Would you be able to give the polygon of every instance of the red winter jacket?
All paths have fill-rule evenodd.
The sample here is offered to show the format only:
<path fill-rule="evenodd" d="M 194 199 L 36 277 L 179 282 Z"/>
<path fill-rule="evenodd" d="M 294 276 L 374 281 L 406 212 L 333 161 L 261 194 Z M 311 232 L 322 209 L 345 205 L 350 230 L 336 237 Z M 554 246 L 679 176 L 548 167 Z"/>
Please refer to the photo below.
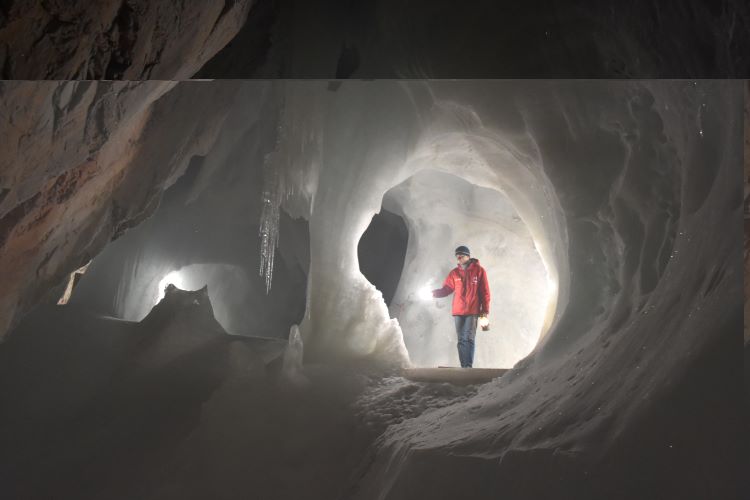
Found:
<path fill-rule="evenodd" d="M 455 292 L 452 307 L 452 315 L 476 315 L 489 313 L 490 293 L 486 271 L 479 263 L 477 259 L 471 258 L 465 270 L 459 265 L 451 271 L 445 280 L 442 288 L 433 291 L 433 297 L 444 297 Z"/>

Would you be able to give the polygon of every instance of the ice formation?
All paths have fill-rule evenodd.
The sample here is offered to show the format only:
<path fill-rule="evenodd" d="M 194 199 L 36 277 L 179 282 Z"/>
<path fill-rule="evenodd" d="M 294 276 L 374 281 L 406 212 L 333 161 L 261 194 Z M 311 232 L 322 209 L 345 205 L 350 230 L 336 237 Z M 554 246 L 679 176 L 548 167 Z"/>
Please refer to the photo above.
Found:
<path fill-rule="evenodd" d="M 307 382 L 303 369 L 303 346 L 298 326 L 294 324 L 290 331 L 288 343 L 283 355 L 282 362 L 282 370 L 286 380 L 293 384 L 300 385 L 305 385 Z"/>
<path fill-rule="evenodd" d="M 201 150 L 205 164 L 192 187 L 198 209 L 182 204 L 174 220 L 191 219 L 202 236 L 171 246 L 144 236 L 138 246 L 121 245 L 132 261 L 106 276 L 107 264 L 124 260 L 103 254 L 94 261 L 68 306 L 32 317 L 0 350 L 3 406 L 21 410 L 4 414 L 3 474 L 14 474 L 14 488 L 38 487 L 41 492 L 74 491 L 84 474 L 99 481 L 89 485 L 91 497 L 109 497 L 120 481 L 131 486 L 125 494 L 183 498 L 251 491 L 273 497 L 388 499 L 462 497 L 470 483 L 474 498 L 541 498 L 561 493 L 578 498 L 730 498 L 737 475 L 730 452 L 739 448 L 740 421 L 735 403 L 741 399 L 736 338 L 742 325 L 741 232 L 742 84 L 708 81 L 636 81 L 514 82 L 496 81 L 232 83 L 230 111 Z M 384 208 L 401 213 L 411 227 L 400 295 L 441 283 L 456 244 L 468 244 L 481 261 L 497 259 L 495 273 L 526 295 L 527 316 L 519 306 L 506 318 L 509 331 L 517 328 L 515 344 L 481 354 L 510 364 L 530 350 L 504 377 L 478 387 L 425 386 L 381 373 L 413 363 L 441 363 L 443 354 L 414 334 L 424 303 L 414 303 L 401 315 L 359 271 L 358 245 L 374 214 Z M 79 302 L 99 290 L 85 284 L 123 280 L 123 305 L 143 290 L 158 294 L 158 283 L 173 271 L 219 270 L 214 264 L 245 266 L 252 263 L 253 325 L 291 334 L 290 343 L 262 351 L 252 338 L 227 337 L 214 319 L 205 291 L 179 293 L 163 301 L 140 323 L 79 315 L 83 329 L 70 318 Z M 278 222 L 294 230 L 278 232 L 272 290 L 257 275 L 262 159 L 271 150 L 285 159 L 274 167 L 283 183 Z M 296 129 L 288 112 L 271 121 L 263 110 L 294 99 L 307 114 Z M 273 385 L 273 378 L 302 371 L 311 383 L 303 387 Z M 295 139 L 276 140 L 279 129 L 298 139 L 315 135 L 314 162 Z M 63 446 L 49 447 L 32 423 L 44 422 Z M 456 228 L 462 220 L 471 234 L 488 236 L 474 245 Z M 171 220 L 156 213 L 154 227 L 168 233 Z M 306 303 L 299 316 L 286 305 L 302 295 Z M 134 461 L 131 445 L 137 442 L 150 461 Z M 96 403 L 93 422 L 76 420 Z M 247 201 L 253 185 L 258 188 L 257 205 Z M 225 173 L 232 182 L 210 183 Z M 30 458 L 6 468 L 18 456 Z M 37 484 L 41 466 L 47 480 Z M 123 471 L 116 459 L 129 458 Z M 503 323 L 495 318 L 492 333 Z"/>
<path fill-rule="evenodd" d="M 407 498 L 419 491 L 421 495 L 460 494 L 461 485 L 451 482 L 446 456 L 458 454 L 460 465 L 475 480 L 494 478 L 487 492 L 535 490 L 513 482 L 512 471 L 542 461 L 583 492 L 588 468 L 597 467 L 605 482 L 599 451 L 610 447 L 651 485 L 658 482 L 647 470 L 660 470 L 678 440 L 687 448 L 701 449 L 701 436 L 687 437 L 688 427 L 706 416 L 701 403 L 685 398 L 675 403 L 691 415 L 679 423 L 662 416 L 671 403 L 660 399 L 677 375 L 695 382 L 706 375 L 698 372 L 715 361 L 695 357 L 701 349 L 720 349 L 741 323 L 740 234 L 722 232 L 723 222 L 739 220 L 742 196 L 739 180 L 741 161 L 741 87 L 733 82 L 517 82 L 343 83 L 327 109 L 322 165 L 310 215 L 311 258 L 307 315 L 300 328 L 311 359 L 366 357 L 407 363 L 408 355 L 398 323 L 390 319 L 377 292 L 362 277 L 356 264 L 356 243 L 388 191 L 422 170 L 436 170 L 457 176 L 474 185 L 504 193 L 528 229 L 558 300 L 546 315 L 539 344 L 508 376 L 484 387 L 473 399 L 390 427 L 382 441 L 381 452 L 360 487 L 361 498 Z M 647 415 L 653 420 L 646 439 L 630 423 Z M 711 386 L 722 387 L 727 375 L 711 373 Z M 444 468 L 444 480 L 434 481 L 435 470 Z M 724 444 L 732 439 L 729 430 L 717 438 Z M 531 468 L 527 467 L 523 481 L 534 481 Z M 691 455 L 688 451 L 677 459 L 687 464 Z M 636 451 L 628 445 L 635 438 L 641 444 Z M 504 474 L 493 474 L 498 460 Z M 712 489 L 726 484 L 717 478 Z M 538 448 L 539 455 L 523 451 Z"/>
<path fill-rule="evenodd" d="M 713 109 L 732 99 L 715 97 L 722 84 L 713 82 L 502 82 L 498 81 L 428 82 L 287 82 L 273 84 L 248 82 L 232 87 L 235 103 L 214 148 L 205 155 L 205 172 L 219 172 L 222 166 L 248 158 L 267 168 L 244 169 L 248 187 L 261 182 L 267 194 L 260 209 L 251 215 L 266 224 L 267 245 L 276 241 L 276 211 L 308 220 L 309 242 L 305 314 L 299 326 L 308 360 L 368 360 L 388 366 L 445 362 L 450 328 L 444 332 L 442 354 L 430 353 L 437 343 L 426 341 L 411 354 L 413 327 L 419 320 L 387 309 L 378 290 L 358 271 L 357 246 L 373 215 L 388 205 L 408 217 L 429 219 L 429 207 L 415 208 L 431 194 L 418 192 L 431 176 L 451 176 L 457 180 L 435 186 L 435 191 L 464 183 L 470 190 L 452 200 L 458 203 L 451 231 L 468 212 L 459 204 L 478 199 L 479 193 L 498 193 L 506 207 L 488 222 L 509 221 L 528 232 L 515 262 L 528 262 L 527 311 L 517 304 L 512 311 L 530 322 L 509 324 L 511 317 L 493 318 L 492 335 L 519 336 L 520 344 L 482 355 L 488 365 L 512 365 L 539 341 L 534 359 L 553 358 L 591 332 L 618 331 L 647 301 L 674 255 L 669 252 L 681 236 L 676 225 L 682 213 L 696 208 L 675 208 L 696 193 L 700 195 L 717 175 L 703 174 L 704 181 L 679 187 L 702 168 L 690 166 L 710 153 L 692 159 L 691 151 L 719 151 L 710 138 L 719 127 Z M 409 239 L 418 265 L 451 261 L 445 249 L 425 249 L 420 246 L 439 234 L 431 234 L 416 226 Z M 408 262 L 403 275 L 401 299 L 433 278 L 437 287 L 447 268 L 411 273 Z M 269 263 L 271 256 L 306 244 L 294 239 L 274 250 L 264 244 L 257 262 Z M 474 248 L 478 258 L 491 260 L 498 242 L 489 241 Z M 152 272 L 157 281 L 180 266 L 165 262 Z M 284 113 L 264 112 L 264 106 L 283 105 Z M 511 264 L 499 270 L 497 283 L 503 282 L 503 270 L 521 270 Z M 473 233 L 497 237 L 501 230 Z M 259 139 L 246 142 L 257 126 Z M 505 303 L 499 291 L 495 307 Z M 536 253 L 539 260 L 524 259 Z M 151 265 L 148 259 L 136 268 Z"/>
<path fill-rule="evenodd" d="M 519 130 L 504 134 L 486 125 L 472 106 L 449 97 L 452 89 L 446 87 L 446 97 L 439 96 L 440 86 L 425 83 L 405 84 L 390 82 L 363 83 L 348 82 L 325 97 L 321 166 L 314 189 L 300 185 L 298 191 L 310 200 L 311 267 L 308 277 L 308 313 L 300 327 L 311 358 L 375 358 L 387 364 L 407 364 L 409 360 L 399 324 L 391 318 L 378 293 L 359 272 L 356 257 L 357 243 L 374 213 L 378 212 L 386 192 L 422 170 L 434 170 L 451 174 L 475 185 L 504 193 L 530 231 L 549 280 L 558 290 L 556 305 L 565 306 L 567 286 L 566 232 L 561 222 L 562 214 L 551 184 L 546 176 L 532 135 Z M 529 334 L 533 339 L 552 324 L 556 310 L 554 306 L 546 310 L 543 327 L 534 326 Z"/>
<path fill-rule="evenodd" d="M 280 247 L 275 250 L 275 278 L 278 286 L 267 295 L 265 279 L 258 276 L 259 248 L 259 223 L 263 207 L 262 198 L 264 157 L 274 147 L 276 130 L 276 95 L 268 82 L 249 82 L 245 85 L 217 82 L 227 100 L 237 103 L 217 128 L 216 141 L 206 154 L 193 156 L 184 174 L 172 182 L 154 215 L 106 247 L 93 261 L 86 280 L 81 282 L 72 298 L 72 303 L 98 313 L 136 321 L 144 317 L 156 301 L 161 290 L 160 281 L 174 271 L 187 289 L 196 289 L 208 284 L 217 319 L 232 334 L 285 338 L 292 324 L 300 321 L 304 313 L 306 275 L 309 259 L 308 224 L 302 219 L 294 220 L 283 210 L 278 215 Z M 154 132 L 153 140 L 161 142 L 161 149 L 169 149 L 168 140 Z M 187 86 L 190 92 L 208 86 L 194 83 Z M 164 128 L 173 131 L 178 125 L 170 126 L 164 122 Z"/>
<path fill-rule="evenodd" d="M 260 275 L 264 277 L 267 294 L 272 286 L 275 252 L 279 242 L 279 228 L 281 205 L 294 193 L 295 189 L 309 191 L 313 186 L 305 185 L 311 174 L 315 173 L 320 154 L 320 113 L 317 108 L 318 100 L 311 90 L 315 91 L 315 84 L 300 87 L 281 82 L 276 85 L 280 88 L 280 98 L 279 125 L 277 129 L 276 143 L 272 151 L 266 156 L 264 164 L 264 185 L 262 195 L 263 207 L 260 218 L 259 234 L 260 238 Z"/>

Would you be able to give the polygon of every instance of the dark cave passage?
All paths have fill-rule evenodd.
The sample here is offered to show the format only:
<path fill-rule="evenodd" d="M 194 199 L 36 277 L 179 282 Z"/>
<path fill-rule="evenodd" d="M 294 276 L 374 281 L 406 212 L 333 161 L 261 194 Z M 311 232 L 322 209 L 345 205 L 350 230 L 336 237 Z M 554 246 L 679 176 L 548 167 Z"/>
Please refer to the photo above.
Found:
<path fill-rule="evenodd" d="M 374 215 L 370 224 L 358 243 L 358 254 L 360 270 L 365 277 L 382 292 L 385 303 L 390 306 L 400 280 L 406 254 L 408 242 L 408 230 L 402 217 L 383 209 L 380 213 Z"/>

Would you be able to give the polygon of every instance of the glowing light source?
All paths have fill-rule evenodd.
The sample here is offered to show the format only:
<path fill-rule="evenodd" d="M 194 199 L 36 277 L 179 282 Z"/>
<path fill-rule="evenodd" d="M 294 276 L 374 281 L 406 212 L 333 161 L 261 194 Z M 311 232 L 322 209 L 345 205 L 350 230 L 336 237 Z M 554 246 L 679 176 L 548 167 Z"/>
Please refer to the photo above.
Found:
<path fill-rule="evenodd" d="M 418 290 L 417 295 L 420 300 L 429 300 L 433 298 L 432 293 L 432 291 L 429 285 L 425 285 Z"/>
<path fill-rule="evenodd" d="M 169 284 L 174 284 L 178 288 L 182 289 L 186 289 L 185 279 L 179 271 L 172 271 L 165 276 L 159 283 L 158 288 L 158 293 L 156 301 L 157 304 L 165 296 L 164 291 L 165 287 Z"/>

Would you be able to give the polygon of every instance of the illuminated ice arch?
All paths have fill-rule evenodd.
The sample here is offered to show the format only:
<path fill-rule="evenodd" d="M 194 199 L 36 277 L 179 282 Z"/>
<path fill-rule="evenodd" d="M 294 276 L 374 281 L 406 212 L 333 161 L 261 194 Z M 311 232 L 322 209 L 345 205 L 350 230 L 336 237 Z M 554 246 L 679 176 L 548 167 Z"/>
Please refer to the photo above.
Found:
<path fill-rule="evenodd" d="M 370 115 L 355 127 L 343 120 L 330 120 L 338 126 L 347 126 L 353 134 L 331 133 L 325 150 L 333 153 L 323 159 L 310 218 L 311 256 L 306 317 L 301 325 L 307 360 L 366 358 L 378 362 L 401 365 L 411 363 L 398 320 L 392 318 L 381 295 L 359 270 L 357 247 L 373 216 L 383 205 L 383 197 L 391 189 L 422 170 L 430 170 L 453 175 L 475 186 L 495 190 L 505 195 L 528 230 L 545 269 L 547 289 L 552 289 L 540 331 L 532 334 L 543 341 L 566 306 L 569 283 L 566 234 L 562 211 L 551 183 L 546 176 L 533 138 L 525 133 L 507 137 L 499 132 L 485 128 L 471 111 L 455 105 L 437 107 L 429 125 L 419 124 L 405 111 L 406 103 L 397 102 L 398 96 L 384 92 L 375 97 L 379 116 Z M 405 131 L 414 128 L 421 130 L 415 143 Z M 387 119 L 395 126 L 385 130 L 377 123 Z M 348 102 L 342 98 L 341 109 L 345 111 Z"/>
<path fill-rule="evenodd" d="M 466 244 L 488 273 L 492 300 L 489 331 L 478 330 L 474 367 L 510 367 L 531 352 L 538 342 L 550 302 L 556 300 L 556 291 L 527 228 L 508 199 L 496 190 L 478 187 L 456 176 L 431 170 L 423 170 L 388 191 L 384 197 L 383 207 L 402 216 L 409 230 L 409 242 L 399 285 L 390 307 L 391 316 L 398 320 L 411 361 L 416 366 L 458 366 L 455 330 L 451 313 L 452 296 L 433 300 L 428 290 L 440 287 L 445 276 L 456 264 L 452 251 L 460 244 Z"/>
<path fill-rule="evenodd" d="M 563 216 L 554 189 L 544 172 L 533 139 L 526 135 L 518 135 L 510 139 L 484 127 L 474 111 L 447 102 L 432 127 L 427 129 L 404 170 L 415 172 L 406 182 L 416 186 L 427 185 L 435 192 L 443 191 L 443 199 L 455 198 L 454 208 L 445 207 L 445 218 L 453 218 L 452 225 L 443 224 L 442 233 L 459 230 L 447 246 L 467 243 L 485 267 L 489 267 L 493 295 L 491 319 L 494 325 L 492 335 L 478 334 L 476 366 L 510 367 L 531 352 L 552 328 L 567 303 L 568 286 L 567 235 L 564 231 Z M 420 322 L 406 316 L 401 321 L 406 343 L 418 346 L 411 361 L 418 365 L 432 365 L 445 361 L 445 348 L 452 342 L 455 350 L 455 332 L 450 331 L 450 318 L 441 318 L 438 346 L 428 346 L 430 340 L 424 327 L 413 330 L 424 338 L 414 339 L 410 328 Z M 395 187 L 384 196 L 383 204 L 393 212 L 399 206 L 421 204 L 420 197 Z M 438 203 L 417 211 L 426 222 L 413 224 L 417 232 L 436 223 Z M 424 267 L 425 259 L 416 253 L 426 253 L 426 249 L 414 253 L 416 267 Z M 434 247 L 449 237 L 446 233 L 441 237 L 433 235 Z M 404 290 L 419 289 L 420 283 L 404 284 Z M 415 247 L 430 237 L 412 238 L 408 241 L 415 241 Z M 449 260 L 453 249 L 444 248 Z M 450 302 L 445 300 L 439 307 L 449 307 Z M 407 250 L 407 263 L 412 254 Z M 415 275 L 423 276 L 421 268 Z"/>

